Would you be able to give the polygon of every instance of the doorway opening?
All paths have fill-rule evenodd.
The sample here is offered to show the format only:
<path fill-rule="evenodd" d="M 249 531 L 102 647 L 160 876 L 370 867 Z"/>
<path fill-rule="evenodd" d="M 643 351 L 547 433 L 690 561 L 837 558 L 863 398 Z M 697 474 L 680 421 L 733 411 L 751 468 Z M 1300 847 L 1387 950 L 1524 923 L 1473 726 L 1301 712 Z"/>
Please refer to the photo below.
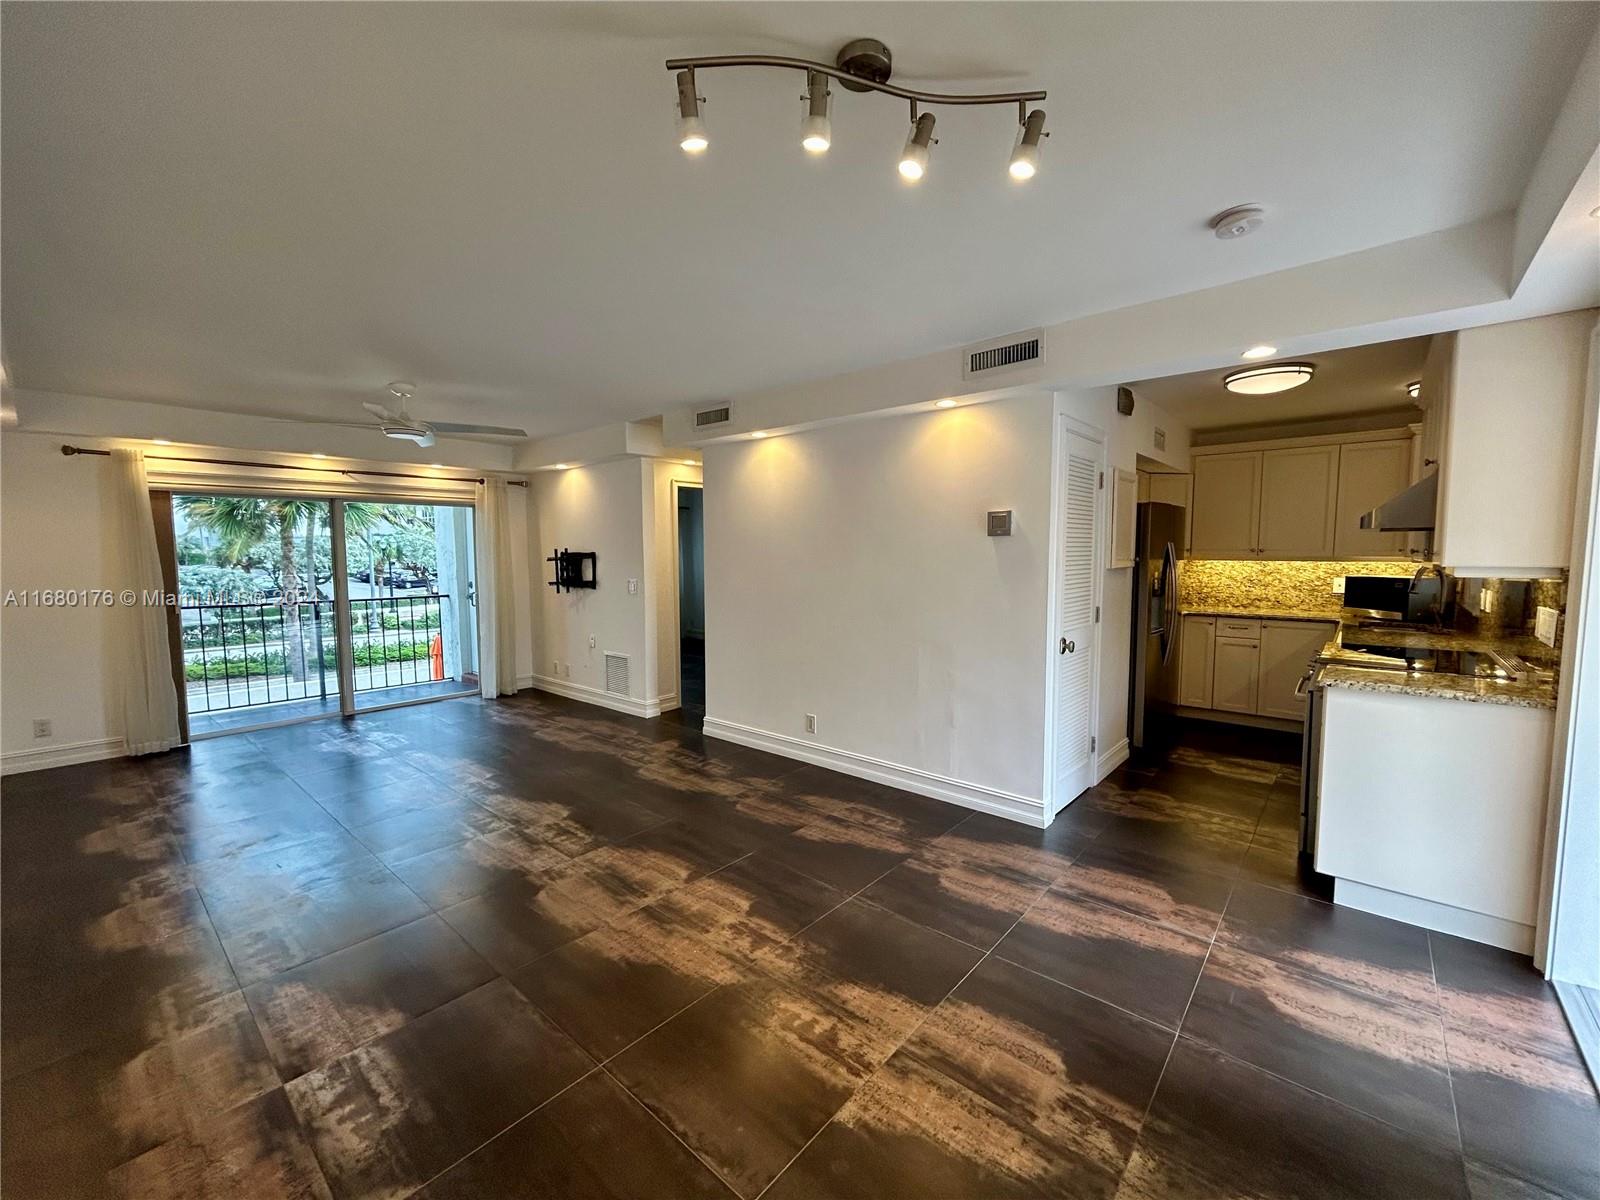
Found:
<path fill-rule="evenodd" d="M 677 527 L 677 629 L 679 649 L 679 700 L 685 715 L 693 719 L 703 719 L 705 712 L 705 636 L 704 529 L 703 486 L 682 481 L 674 481 L 674 493 Z"/>
<path fill-rule="evenodd" d="M 175 493 L 171 495 L 171 551 L 180 604 L 170 630 L 190 739 L 473 693 L 479 685 L 472 510 L 469 506 L 357 500 L 278 494 Z"/>

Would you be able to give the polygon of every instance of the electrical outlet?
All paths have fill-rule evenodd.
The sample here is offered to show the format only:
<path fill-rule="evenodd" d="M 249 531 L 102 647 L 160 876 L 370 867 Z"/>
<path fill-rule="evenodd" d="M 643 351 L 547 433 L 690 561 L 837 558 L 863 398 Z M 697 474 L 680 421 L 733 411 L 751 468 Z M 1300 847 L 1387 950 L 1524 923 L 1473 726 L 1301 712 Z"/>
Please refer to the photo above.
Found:
<path fill-rule="evenodd" d="M 559 678 L 561 674 L 561 665 L 559 660 L 553 660 L 553 673 Z"/>
<path fill-rule="evenodd" d="M 1330 587 L 1331 594 L 1343 596 L 1345 585 L 1345 576 L 1338 576 L 1333 578 Z"/>
<path fill-rule="evenodd" d="M 564 669 L 564 674 L 566 678 L 571 678 L 570 662 Z"/>
<path fill-rule="evenodd" d="M 596 635 L 590 635 L 588 639 L 588 645 L 590 649 L 595 649 L 597 645 Z"/>
<path fill-rule="evenodd" d="M 1555 644 L 1559 614 L 1557 609 L 1539 605 L 1536 609 L 1534 637 L 1552 648 Z"/>
<path fill-rule="evenodd" d="M 815 735 L 817 732 L 817 719 L 815 714 L 808 713 L 804 715 L 804 726 L 806 734 Z"/>
<path fill-rule="evenodd" d="M 639 580 L 636 578 L 631 578 L 627 580 L 627 589 L 629 594 L 637 594 L 639 590 Z"/>
<path fill-rule="evenodd" d="M 33 738 L 38 739 L 46 739 L 53 736 L 53 730 L 52 721 L 48 719 L 36 719 L 32 721 Z"/>

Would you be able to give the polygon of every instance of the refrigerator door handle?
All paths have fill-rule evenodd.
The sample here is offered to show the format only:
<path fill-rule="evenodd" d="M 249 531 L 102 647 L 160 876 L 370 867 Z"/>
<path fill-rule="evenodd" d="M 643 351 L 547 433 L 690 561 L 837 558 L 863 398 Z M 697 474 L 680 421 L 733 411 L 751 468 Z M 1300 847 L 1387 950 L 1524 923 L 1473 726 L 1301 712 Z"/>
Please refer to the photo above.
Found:
<path fill-rule="evenodd" d="M 1167 599 L 1162 608 L 1166 618 L 1161 631 L 1163 644 L 1162 665 L 1169 665 L 1177 640 L 1170 634 L 1175 622 L 1176 614 L 1173 609 L 1176 599 L 1175 593 L 1176 575 L 1176 556 L 1174 544 L 1168 541 L 1164 552 L 1159 585 L 1161 592 Z"/>

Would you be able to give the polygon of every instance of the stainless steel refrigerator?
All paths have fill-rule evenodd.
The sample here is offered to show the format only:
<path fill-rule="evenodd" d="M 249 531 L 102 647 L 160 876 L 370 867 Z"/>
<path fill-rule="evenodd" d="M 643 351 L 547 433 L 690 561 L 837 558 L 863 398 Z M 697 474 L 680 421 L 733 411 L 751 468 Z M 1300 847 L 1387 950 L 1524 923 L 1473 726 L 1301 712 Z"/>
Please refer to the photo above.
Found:
<path fill-rule="evenodd" d="M 1183 556 L 1184 508 L 1154 501 L 1138 504 L 1135 554 L 1130 693 L 1129 734 L 1132 748 L 1161 747 L 1174 733 L 1174 711 L 1177 693 L 1179 616 L 1178 609 L 1178 562 Z"/>

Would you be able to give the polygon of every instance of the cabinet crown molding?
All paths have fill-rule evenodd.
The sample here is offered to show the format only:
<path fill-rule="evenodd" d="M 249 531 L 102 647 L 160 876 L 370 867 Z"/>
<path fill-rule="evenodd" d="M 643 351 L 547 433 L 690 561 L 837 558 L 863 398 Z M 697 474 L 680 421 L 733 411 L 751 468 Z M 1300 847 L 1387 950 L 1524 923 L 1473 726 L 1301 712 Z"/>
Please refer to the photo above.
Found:
<path fill-rule="evenodd" d="M 1243 441 L 1217 443 L 1190 446 L 1191 457 L 1272 449 L 1337 445 L 1393 440 L 1412 436 L 1415 427 L 1403 425 L 1392 428 Z"/>

